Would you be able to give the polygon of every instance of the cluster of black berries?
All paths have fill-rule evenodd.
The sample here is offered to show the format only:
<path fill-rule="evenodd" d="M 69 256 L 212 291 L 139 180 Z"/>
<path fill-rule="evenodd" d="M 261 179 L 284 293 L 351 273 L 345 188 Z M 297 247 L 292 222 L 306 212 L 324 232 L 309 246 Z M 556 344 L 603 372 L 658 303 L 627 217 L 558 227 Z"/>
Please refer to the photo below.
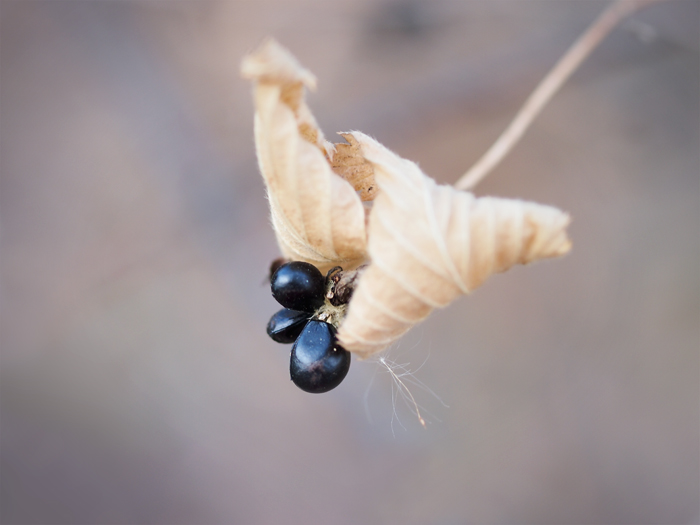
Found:
<path fill-rule="evenodd" d="M 312 393 L 322 393 L 331 390 L 339 385 L 348 373 L 351 359 L 350 353 L 337 344 L 335 327 L 326 322 L 314 318 L 317 312 L 325 303 L 326 279 L 314 265 L 299 261 L 294 261 L 279 266 L 271 276 L 271 288 L 273 297 L 285 308 L 273 315 L 267 326 L 267 333 L 276 342 L 288 344 L 294 343 L 291 351 L 290 372 L 292 381 L 302 390 Z"/>

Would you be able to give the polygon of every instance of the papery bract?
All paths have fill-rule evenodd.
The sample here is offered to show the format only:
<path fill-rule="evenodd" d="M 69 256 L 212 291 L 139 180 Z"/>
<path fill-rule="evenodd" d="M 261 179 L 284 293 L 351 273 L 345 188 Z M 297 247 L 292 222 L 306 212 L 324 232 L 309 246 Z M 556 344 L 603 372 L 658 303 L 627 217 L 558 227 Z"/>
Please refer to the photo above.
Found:
<path fill-rule="evenodd" d="M 339 340 L 344 347 L 365 357 L 382 350 L 427 316 L 434 308 L 446 306 L 461 294 L 469 293 L 492 274 L 505 271 L 516 264 L 525 264 L 540 259 L 562 255 L 569 251 L 571 244 L 567 237 L 568 215 L 553 207 L 518 200 L 487 197 L 476 198 L 473 194 L 442 185 L 423 174 L 415 163 L 401 158 L 364 134 L 353 132 L 364 156 L 374 167 L 374 176 L 379 187 L 369 222 L 369 252 L 371 263 L 363 275 L 350 303 L 347 316 L 338 333 Z"/>
<path fill-rule="evenodd" d="M 337 264 L 351 269 L 366 259 L 365 208 L 353 185 L 334 172 L 331 166 L 334 150 L 333 145 L 326 141 L 313 116 L 304 102 L 304 87 L 315 88 L 315 77 L 300 65 L 290 53 L 273 40 L 269 40 L 256 51 L 243 60 L 241 71 L 244 77 L 254 81 L 255 115 L 255 141 L 259 166 L 267 187 L 272 222 L 281 251 L 287 259 L 310 262 L 323 271 Z"/>

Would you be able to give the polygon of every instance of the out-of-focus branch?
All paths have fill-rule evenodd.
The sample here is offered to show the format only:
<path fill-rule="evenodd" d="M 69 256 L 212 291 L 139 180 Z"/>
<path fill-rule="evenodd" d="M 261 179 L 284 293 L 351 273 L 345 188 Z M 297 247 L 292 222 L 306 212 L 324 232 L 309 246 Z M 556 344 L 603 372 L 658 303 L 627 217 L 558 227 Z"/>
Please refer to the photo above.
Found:
<path fill-rule="evenodd" d="M 564 83 L 586 58 L 616 26 L 621 20 L 643 7 L 666 0 L 617 0 L 608 6 L 579 38 L 539 84 L 524 104 L 512 122 L 485 154 L 454 184 L 456 188 L 462 190 L 471 189 L 495 168 L 520 139 L 529 126 Z"/>

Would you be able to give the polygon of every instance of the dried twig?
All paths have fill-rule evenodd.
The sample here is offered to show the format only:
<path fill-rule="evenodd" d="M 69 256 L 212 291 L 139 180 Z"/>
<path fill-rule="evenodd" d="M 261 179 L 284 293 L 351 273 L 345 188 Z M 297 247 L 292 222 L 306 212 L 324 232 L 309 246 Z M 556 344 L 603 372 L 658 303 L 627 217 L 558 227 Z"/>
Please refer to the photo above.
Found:
<path fill-rule="evenodd" d="M 579 38 L 540 83 L 527 100 L 509 126 L 479 160 L 456 182 L 455 187 L 461 190 L 470 190 L 497 166 L 520 139 L 526 130 L 544 107 L 571 75 L 622 19 L 641 8 L 665 0 L 616 0 L 605 9 L 593 23 Z"/>

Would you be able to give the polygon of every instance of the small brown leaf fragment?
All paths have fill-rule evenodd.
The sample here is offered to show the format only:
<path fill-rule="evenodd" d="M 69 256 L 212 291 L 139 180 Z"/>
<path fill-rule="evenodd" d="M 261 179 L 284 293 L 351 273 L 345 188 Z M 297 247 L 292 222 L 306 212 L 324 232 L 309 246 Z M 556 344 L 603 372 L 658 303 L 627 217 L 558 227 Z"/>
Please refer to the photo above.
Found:
<path fill-rule="evenodd" d="M 359 194 L 362 201 L 370 201 L 374 199 L 378 190 L 374 176 L 374 167 L 362 155 L 357 141 L 351 133 L 339 133 L 347 142 L 347 144 L 341 143 L 335 144 L 335 151 L 331 163 L 334 172 L 348 181 Z"/>

